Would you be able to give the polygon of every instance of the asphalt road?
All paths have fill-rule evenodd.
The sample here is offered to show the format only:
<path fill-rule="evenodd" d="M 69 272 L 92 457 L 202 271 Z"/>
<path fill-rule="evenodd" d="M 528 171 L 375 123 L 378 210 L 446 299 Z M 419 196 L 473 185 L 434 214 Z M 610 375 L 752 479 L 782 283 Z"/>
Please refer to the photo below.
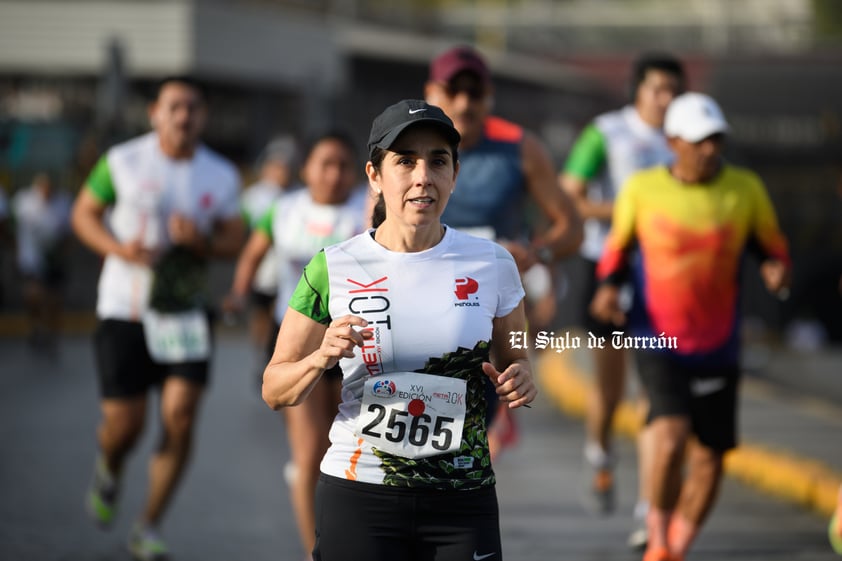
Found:
<path fill-rule="evenodd" d="M 88 336 L 65 337 L 57 358 L 35 354 L 18 338 L 0 339 L 0 525 L 0 561 L 128 561 L 123 544 L 130 526 L 144 499 L 146 461 L 157 436 L 155 410 L 151 407 L 146 434 L 127 466 L 120 519 L 111 532 L 103 532 L 91 525 L 82 507 L 95 453 L 94 430 L 99 416 L 91 345 Z M 282 419 L 260 401 L 254 380 L 255 357 L 241 333 L 220 333 L 211 387 L 203 406 L 194 459 L 162 529 L 176 561 L 301 561 L 303 554 L 299 548 L 282 473 L 288 455 Z M 531 409 L 516 412 L 522 432 L 519 444 L 505 453 L 496 464 L 505 556 L 508 561 L 631 561 L 641 558 L 625 549 L 636 475 L 631 444 L 621 442 L 619 511 L 612 517 L 596 518 L 584 513 L 579 503 L 582 433 L 580 422 L 564 416 L 542 395 Z M 722 560 L 747 561 L 801 560 L 822 561 L 836 559 L 826 543 L 826 521 L 814 513 L 769 497 L 729 479 L 709 523 L 687 561 Z"/>

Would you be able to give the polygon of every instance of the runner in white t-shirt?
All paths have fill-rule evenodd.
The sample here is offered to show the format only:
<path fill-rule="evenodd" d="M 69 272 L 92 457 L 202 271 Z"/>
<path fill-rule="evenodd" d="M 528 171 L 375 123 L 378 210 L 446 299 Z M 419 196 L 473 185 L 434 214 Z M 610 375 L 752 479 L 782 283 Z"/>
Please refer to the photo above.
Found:
<path fill-rule="evenodd" d="M 8 202 L 4 185 L 0 184 L 0 270 L 5 270 L 5 256 L 7 252 L 11 253 L 12 243 L 12 237 L 10 229 L 10 224 Z M 0 278 L 0 306 L 4 305 L 4 288 L 2 280 Z"/>
<path fill-rule="evenodd" d="M 599 116 L 583 130 L 573 147 L 560 177 L 560 184 L 575 200 L 581 215 L 585 218 L 585 237 L 580 250 L 586 277 L 582 302 L 590 302 L 596 288 L 595 271 L 609 228 L 615 198 L 625 181 L 633 172 L 656 165 L 669 163 L 674 158 L 662 130 L 665 112 L 671 100 L 683 90 L 685 78 L 682 64 L 672 56 L 654 53 L 641 55 L 633 65 L 631 85 L 632 97 L 631 104 Z M 588 508 L 602 514 L 611 513 L 615 507 L 615 491 L 613 471 L 616 460 L 612 447 L 612 426 L 614 413 L 624 393 L 625 381 L 625 356 L 623 351 L 609 347 L 594 350 L 594 388 L 587 403 L 585 425 L 586 440 L 584 453 L 586 467 L 584 497 Z M 634 528 L 629 537 L 629 546 L 635 549 L 644 549 L 647 540 L 645 521 L 649 493 L 646 477 L 639 477 L 638 501 L 634 513 Z M 580 326 L 598 336 L 610 337 L 614 331 L 623 327 L 600 322 L 589 313 L 585 304 Z M 638 450 L 640 473 L 647 473 L 651 447 L 644 430 L 639 440 Z"/>
<path fill-rule="evenodd" d="M 297 143 L 291 136 L 281 136 L 270 141 L 258 157 L 257 166 L 259 173 L 257 181 L 246 188 L 241 195 L 241 207 L 247 223 L 252 231 L 256 229 L 259 221 L 272 206 L 275 200 L 287 192 L 301 187 L 298 177 L 299 167 L 299 151 Z M 265 365 L 264 353 L 267 343 L 275 335 L 272 331 L 273 311 L 278 285 L 277 271 L 278 265 L 274 252 L 268 252 L 260 263 L 254 275 L 249 296 L 248 317 L 249 333 L 256 351 L 258 383 L 262 383 L 262 372 Z"/>
<path fill-rule="evenodd" d="M 205 266 L 209 257 L 235 257 L 243 242 L 245 230 L 238 203 L 239 179 L 236 167 L 198 141 L 207 117 L 202 87 L 186 76 L 163 79 L 148 112 L 154 131 L 111 148 L 96 165 L 76 200 L 72 217 L 73 228 L 83 243 L 105 258 L 98 286 L 97 314 L 99 321 L 94 340 L 99 373 L 102 418 L 97 433 L 100 450 L 87 503 L 90 515 L 104 528 L 114 522 L 124 463 L 144 429 L 149 389 L 160 386 L 160 408 L 163 434 L 149 466 L 149 486 L 145 507 L 133 527 L 128 542 L 129 552 L 140 561 L 167 559 L 167 548 L 156 530 L 188 461 L 198 405 L 208 378 L 211 341 L 208 317 L 209 299 Z"/>
<path fill-rule="evenodd" d="M 250 286 L 259 265 L 268 253 L 274 254 L 278 281 L 275 314 L 276 325 L 269 343 L 264 366 L 275 350 L 275 336 L 286 311 L 288 303 L 306 264 L 322 248 L 345 240 L 363 231 L 367 223 L 365 213 L 367 190 L 358 187 L 359 179 L 355 147 L 350 137 L 340 131 L 331 131 L 317 137 L 306 152 L 301 174 L 306 187 L 286 194 L 277 199 L 256 225 L 238 261 L 230 294 L 225 305 L 232 311 L 242 310 Z M 313 551 L 315 530 L 314 496 L 319 474 L 319 465 L 329 445 L 328 432 L 339 402 L 342 371 L 337 367 L 325 374 L 301 406 L 284 410 L 292 462 L 285 470 L 291 490 L 291 498 L 304 551 Z"/>
<path fill-rule="evenodd" d="M 302 404 L 327 370 L 339 365 L 343 373 L 341 406 L 330 430 L 331 445 L 321 465 L 322 474 L 316 491 L 316 560 L 329 561 L 349 559 L 443 561 L 490 558 L 502 560 L 497 499 L 485 425 L 485 378 L 495 382 L 499 397 L 513 408 L 527 405 L 537 395 L 526 351 L 510 345 L 511 332 L 525 332 L 524 295 L 514 258 L 498 244 L 448 228 L 439 221 L 457 177 L 459 133 L 441 109 L 420 100 L 405 100 L 389 107 L 372 122 L 366 171 L 370 187 L 378 196 L 372 230 L 319 252 L 305 268 L 281 325 L 275 352 L 264 376 L 263 398 L 274 409 Z"/>
<path fill-rule="evenodd" d="M 56 186 L 48 173 L 40 172 L 34 178 L 31 186 L 19 189 L 10 202 L 15 229 L 18 270 L 22 277 L 21 285 L 30 326 L 30 342 L 36 351 L 49 353 L 56 352 L 62 312 L 62 290 L 66 281 L 67 267 L 66 258 L 67 242 L 70 237 L 70 212 L 72 200 L 69 194 Z"/>

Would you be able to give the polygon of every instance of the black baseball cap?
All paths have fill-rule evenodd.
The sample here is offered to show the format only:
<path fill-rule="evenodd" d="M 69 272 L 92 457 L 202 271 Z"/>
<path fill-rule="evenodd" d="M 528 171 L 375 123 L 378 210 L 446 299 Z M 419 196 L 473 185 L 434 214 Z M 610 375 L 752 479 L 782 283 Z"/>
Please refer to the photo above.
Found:
<path fill-rule="evenodd" d="M 452 121 L 439 107 L 431 105 L 422 100 L 403 100 L 390 106 L 374 119 L 368 141 L 369 157 L 375 148 L 389 149 L 400 134 L 409 126 L 421 123 L 426 123 L 437 126 L 451 144 L 458 145 L 461 138 Z"/>

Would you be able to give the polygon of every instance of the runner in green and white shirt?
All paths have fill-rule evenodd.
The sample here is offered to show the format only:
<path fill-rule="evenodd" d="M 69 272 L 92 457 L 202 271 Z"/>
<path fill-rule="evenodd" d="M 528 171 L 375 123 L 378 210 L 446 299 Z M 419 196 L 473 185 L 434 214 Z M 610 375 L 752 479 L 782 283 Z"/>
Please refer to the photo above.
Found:
<path fill-rule="evenodd" d="M 259 173 L 258 180 L 243 191 L 240 198 L 244 218 L 253 232 L 260 220 L 272 206 L 275 200 L 285 193 L 301 187 L 298 177 L 300 167 L 297 142 L 290 136 L 281 136 L 270 141 L 258 157 L 257 166 Z M 275 335 L 272 331 L 273 313 L 278 286 L 277 270 L 278 266 L 274 252 L 268 252 L 261 262 L 254 276 L 249 296 L 248 317 L 249 331 L 255 351 L 255 357 L 259 365 L 258 372 L 261 381 L 267 342 Z"/>
<path fill-rule="evenodd" d="M 238 261 L 230 295 L 225 301 L 232 311 L 242 309 L 251 281 L 266 255 L 274 254 L 278 284 L 275 315 L 276 325 L 260 372 L 275 350 L 275 336 L 286 311 L 291 296 L 308 261 L 324 247 L 343 241 L 363 231 L 368 223 L 365 213 L 367 190 L 360 188 L 355 146 L 348 136 L 338 131 L 331 131 L 316 138 L 307 150 L 301 174 L 306 187 L 286 194 L 279 198 L 257 223 Z M 324 374 L 301 406 L 284 410 L 288 442 L 292 459 L 285 470 L 303 549 L 308 552 L 313 550 L 315 527 L 314 498 L 320 463 L 329 445 L 328 433 L 339 402 L 342 371 L 337 367 Z"/>
<path fill-rule="evenodd" d="M 207 315 L 208 301 L 206 262 L 211 257 L 234 257 L 242 244 L 245 230 L 238 203 L 239 179 L 234 166 L 198 141 L 207 116 L 204 96 L 199 84 L 184 76 L 163 79 L 149 113 L 154 131 L 110 149 L 94 168 L 76 200 L 72 215 L 73 228 L 83 243 L 105 258 L 98 286 L 97 312 L 99 323 L 94 338 L 100 384 L 102 418 L 97 432 L 100 451 L 88 499 L 88 510 L 97 524 L 107 527 L 114 523 L 124 463 L 144 429 L 149 389 L 160 386 L 162 438 L 150 464 L 148 492 L 145 507 L 133 528 L 127 545 L 134 558 L 143 561 L 167 559 L 167 548 L 156 531 L 188 460 L 196 415 L 208 375 L 211 344 Z"/>
<path fill-rule="evenodd" d="M 576 301 L 590 302 L 596 289 L 595 269 L 609 230 L 614 200 L 627 177 L 640 169 L 670 162 L 673 157 L 662 130 L 665 112 L 670 101 L 684 89 L 684 73 L 681 63 L 670 55 L 645 54 L 636 61 L 633 68 L 631 86 L 633 97 L 631 104 L 617 110 L 599 116 L 583 130 L 573 147 L 560 178 L 561 185 L 574 199 L 581 214 L 585 219 L 585 237 L 580 251 L 586 277 L 583 296 Z M 603 514 L 612 512 L 615 506 L 613 468 L 616 461 L 612 449 L 612 425 L 614 412 L 624 391 L 625 357 L 622 350 L 607 348 L 594 350 L 595 389 L 589 399 L 586 411 L 586 436 L 585 455 L 587 470 L 583 500 L 589 509 Z M 640 478 L 638 503 L 635 509 L 635 527 L 629 538 L 629 545 L 636 550 L 646 546 L 645 513 L 647 508 L 648 486 L 645 478 Z M 595 319 L 587 309 L 582 309 L 581 327 L 598 336 L 608 337 L 623 326 L 606 324 Z M 640 473 L 645 473 L 650 449 L 644 432 L 638 445 Z"/>
<path fill-rule="evenodd" d="M 537 394 L 526 351 L 510 344 L 512 332 L 525 332 L 524 294 L 513 257 L 498 244 L 447 228 L 439 219 L 457 179 L 459 134 L 440 108 L 419 100 L 405 100 L 387 108 L 372 124 L 366 173 L 378 201 L 371 230 L 317 254 L 304 271 L 281 326 L 275 353 L 264 374 L 264 399 L 274 409 L 301 404 L 326 370 L 338 364 L 343 371 L 342 402 L 330 432 L 331 446 L 324 459 L 316 497 L 316 543 L 313 557 L 325 561 L 344 559 L 446 561 L 502 557 L 497 500 L 486 435 L 484 384 L 487 377 L 495 383 L 499 397 L 513 408 L 529 404 Z"/>

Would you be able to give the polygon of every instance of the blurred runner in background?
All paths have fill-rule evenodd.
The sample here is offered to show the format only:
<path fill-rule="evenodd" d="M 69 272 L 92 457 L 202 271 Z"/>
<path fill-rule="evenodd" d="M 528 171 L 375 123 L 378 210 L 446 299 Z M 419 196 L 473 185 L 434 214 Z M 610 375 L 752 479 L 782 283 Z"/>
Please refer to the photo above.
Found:
<path fill-rule="evenodd" d="M 298 186 L 299 152 L 295 139 L 290 136 L 281 136 L 270 141 L 258 157 L 257 166 L 259 173 L 258 180 L 246 188 L 241 197 L 241 204 L 246 221 L 252 233 L 256 228 L 259 221 L 271 207 L 275 200 L 285 192 Z M 262 376 L 266 361 L 265 350 L 274 334 L 272 330 L 274 305 L 278 287 L 278 266 L 275 252 L 267 252 L 254 274 L 249 296 L 249 332 L 256 351 L 256 372 L 258 388 L 262 385 Z"/>
<path fill-rule="evenodd" d="M 0 183 L 0 272 L 5 271 L 5 263 L 6 255 L 13 246 L 12 239 L 8 202 L 5 187 Z M 5 294 L 4 277 L 0 277 L 0 310 L 5 305 Z"/>
<path fill-rule="evenodd" d="M 627 315 L 620 302 L 620 287 L 628 278 L 634 283 L 634 300 L 628 315 L 628 338 L 621 341 L 633 348 L 637 369 L 650 404 L 647 422 L 653 445 L 649 479 L 648 543 L 643 561 L 682 561 L 714 506 L 723 473 L 723 454 L 737 445 L 737 409 L 740 374 L 740 278 L 745 251 L 754 251 L 762 258 L 761 275 L 769 291 L 783 298 L 788 292 L 791 267 L 787 243 L 763 183 L 755 173 L 729 164 L 721 156 L 729 127 L 717 103 L 706 95 L 688 92 L 674 99 L 666 112 L 664 129 L 676 161 L 635 173 L 626 181 L 614 205 L 611 228 L 596 272 L 599 285 L 591 305 L 592 314 L 601 321 L 624 326 Z"/>
<path fill-rule="evenodd" d="M 241 310 L 259 267 L 267 255 L 274 254 L 278 286 L 272 335 L 265 346 L 264 367 L 274 353 L 278 329 L 287 311 L 289 300 L 306 265 L 314 255 L 325 247 L 352 237 L 365 229 L 369 217 L 365 215 L 367 190 L 359 187 L 356 150 L 350 137 L 342 132 L 330 131 L 316 138 L 307 148 L 301 172 L 305 188 L 293 190 L 276 199 L 256 225 L 238 260 L 230 293 L 225 304 L 229 311 Z M 342 373 L 338 366 L 326 371 L 300 406 L 283 410 L 292 459 L 284 471 L 288 483 L 303 550 L 309 554 L 315 545 L 315 522 L 314 503 L 320 463 L 329 445 L 328 431 L 338 410 Z"/>
<path fill-rule="evenodd" d="M 595 271 L 608 232 L 615 199 L 621 186 L 633 172 L 652 166 L 672 162 L 673 156 L 662 129 L 668 104 L 685 88 L 685 76 L 682 64 L 669 54 L 646 53 L 634 62 L 630 84 L 631 99 L 629 104 L 617 110 L 600 115 L 583 130 L 573 147 L 560 177 L 560 184 L 574 199 L 585 221 L 585 238 L 580 251 L 586 275 L 584 302 L 590 301 L 596 288 Z M 596 513 L 607 514 L 614 511 L 616 499 L 613 473 L 616 460 L 612 444 L 612 425 L 616 409 L 624 394 L 626 365 L 624 350 L 607 346 L 593 350 L 594 382 L 587 404 L 585 424 L 585 466 L 583 498 L 588 508 Z M 638 499 L 634 512 L 634 527 L 627 543 L 634 549 L 643 549 L 646 545 L 647 480 L 639 475 Z M 592 317 L 585 303 L 583 308 L 582 327 L 597 336 L 611 337 L 612 332 L 623 327 L 603 323 Z M 651 456 L 651 443 L 646 431 L 642 431 L 638 441 L 639 474 L 648 473 L 648 461 Z"/>
<path fill-rule="evenodd" d="M 443 52 L 432 60 L 425 89 L 425 101 L 443 109 L 461 135 L 459 148 L 460 170 L 454 191 L 442 216 L 443 223 L 466 232 L 497 241 L 513 255 L 522 276 L 526 292 L 527 316 L 531 333 L 546 327 L 555 314 L 555 292 L 550 267 L 557 259 L 573 254 L 582 240 L 582 225 L 574 204 L 557 185 L 555 169 L 547 150 L 538 137 L 518 125 L 491 115 L 494 91 L 490 71 L 482 55 L 468 46 L 459 46 Z M 494 458 L 504 447 L 516 443 L 517 431 L 512 411 L 503 404 L 489 409 L 489 444 Z M 535 203 L 549 227 L 536 232 L 526 219 L 526 204 L 530 197 Z M 490 383 L 486 397 L 492 402 L 498 401 Z"/>
<path fill-rule="evenodd" d="M 18 269 L 22 278 L 23 299 L 30 325 L 29 341 L 35 351 L 55 352 L 61 323 L 63 290 L 67 275 L 67 251 L 70 238 L 70 211 L 73 201 L 68 193 L 56 188 L 51 176 L 45 172 L 40 172 L 35 175 L 31 186 L 18 190 L 11 202 L 11 212 L 15 227 Z"/>
<path fill-rule="evenodd" d="M 124 463 L 144 430 L 150 389 L 160 393 L 161 438 L 149 464 L 149 484 L 144 509 L 133 526 L 127 543 L 131 555 L 139 561 L 168 560 L 168 548 L 157 530 L 188 461 L 200 402 L 209 376 L 212 341 L 209 315 L 210 299 L 206 267 L 209 259 L 235 257 L 243 245 L 245 229 L 238 201 L 240 182 L 235 166 L 199 142 L 207 117 L 206 98 L 199 84 L 186 76 L 164 78 L 148 111 L 153 131 L 111 148 L 95 166 L 75 202 L 72 225 L 81 241 L 105 259 L 98 286 L 97 314 L 99 322 L 94 339 L 100 386 L 102 418 L 97 433 L 99 449 L 87 501 L 89 515 L 104 528 L 115 522 Z"/>

